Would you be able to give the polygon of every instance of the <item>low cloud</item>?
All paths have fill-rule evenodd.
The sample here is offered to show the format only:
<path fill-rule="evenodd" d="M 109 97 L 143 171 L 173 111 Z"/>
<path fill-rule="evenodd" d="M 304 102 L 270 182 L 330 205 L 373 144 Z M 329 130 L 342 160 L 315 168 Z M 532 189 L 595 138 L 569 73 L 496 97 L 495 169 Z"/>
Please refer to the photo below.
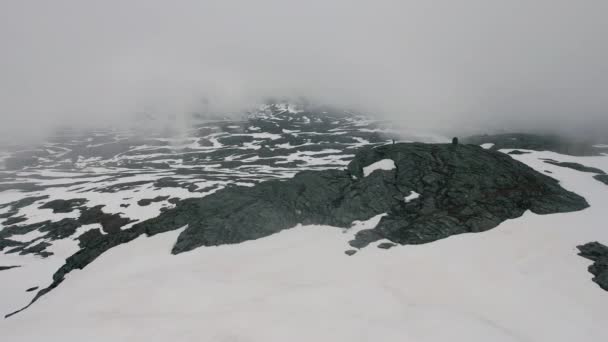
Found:
<path fill-rule="evenodd" d="M 608 46 L 606 42 L 608 3 L 600 1 L 531 0 L 395 1 L 318 0 L 300 1 L 203 1 L 117 0 L 95 1 L 63 0 L 7 0 L 0 2 L 0 116 L 3 136 L 40 136 L 59 124 L 94 125 L 122 124 L 135 114 L 178 115 L 203 111 L 236 113 L 268 97 L 305 97 L 314 102 L 349 107 L 392 120 L 413 129 L 465 132 L 531 130 L 601 134 L 608 128 Z"/>

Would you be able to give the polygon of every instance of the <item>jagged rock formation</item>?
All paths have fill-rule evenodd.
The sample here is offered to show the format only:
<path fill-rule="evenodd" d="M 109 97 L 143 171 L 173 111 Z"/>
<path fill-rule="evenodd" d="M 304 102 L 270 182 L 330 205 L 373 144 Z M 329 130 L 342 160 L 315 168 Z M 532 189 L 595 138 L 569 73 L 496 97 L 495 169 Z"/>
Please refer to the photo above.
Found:
<path fill-rule="evenodd" d="M 504 220 L 521 216 L 526 209 L 539 214 L 579 210 L 589 206 L 583 198 L 560 187 L 557 181 L 538 172 L 502 153 L 484 150 L 477 146 L 456 146 L 412 144 L 408 146 L 385 146 L 364 151 L 355 158 L 348 168 L 352 174 L 358 177 L 362 175 L 362 168 L 366 165 L 385 158 L 395 160 L 395 182 L 400 189 L 418 192 L 421 198 L 407 203 L 400 202 L 390 208 L 389 214 L 382 219 L 376 228 L 358 233 L 351 246 L 362 247 L 373 241 L 383 238 L 402 244 L 416 244 L 428 242 L 459 233 L 484 231 L 494 227 Z"/>
<path fill-rule="evenodd" d="M 594 263 L 588 267 L 589 272 L 593 274 L 594 276 L 592 280 L 598 284 L 604 290 L 608 291 L 608 247 L 598 242 L 589 242 L 589 243 L 582 245 L 576 247 L 580 250 L 579 255 L 593 261 Z"/>
<path fill-rule="evenodd" d="M 555 135 L 543 135 L 520 133 L 507 133 L 509 134 L 483 135 L 477 135 L 465 138 L 462 143 L 481 145 L 482 144 L 494 144 L 490 149 L 494 150 L 505 149 L 524 149 L 540 151 L 551 151 L 564 154 L 579 156 L 592 156 L 600 155 L 607 150 L 592 146 L 595 143 L 588 141 L 579 141 Z"/>
<path fill-rule="evenodd" d="M 483 231 L 493 228 L 504 220 L 520 216 L 527 210 L 542 214 L 580 210 L 588 206 L 585 199 L 560 187 L 557 181 L 538 172 L 504 154 L 471 145 L 401 143 L 362 149 L 344 170 L 304 171 L 287 180 L 271 180 L 251 187 L 231 186 L 201 199 L 192 198 L 179 201 L 175 208 L 167 210 L 157 217 L 135 225 L 127 230 L 108 229 L 104 235 L 97 229 L 88 231 L 79 237 L 81 250 L 67 259 L 65 264 L 53 275 L 53 283 L 47 288 L 40 290 L 32 302 L 58 285 L 71 270 L 83 268 L 105 251 L 117 245 L 128 242 L 143 234 L 150 235 L 186 227 L 173 247 L 172 253 L 177 254 L 202 246 L 230 244 L 261 238 L 299 224 L 319 224 L 348 227 L 356 220 L 366 220 L 381 213 L 388 213 L 375 228 L 359 232 L 350 244 L 354 247 L 361 248 L 374 241 L 387 239 L 399 244 L 416 244 L 429 242 L 456 234 Z M 370 172 L 367 166 L 386 159 L 392 159 L 395 169 L 380 169 Z M 404 200 L 414 192 L 421 195 L 409 201 Z"/>

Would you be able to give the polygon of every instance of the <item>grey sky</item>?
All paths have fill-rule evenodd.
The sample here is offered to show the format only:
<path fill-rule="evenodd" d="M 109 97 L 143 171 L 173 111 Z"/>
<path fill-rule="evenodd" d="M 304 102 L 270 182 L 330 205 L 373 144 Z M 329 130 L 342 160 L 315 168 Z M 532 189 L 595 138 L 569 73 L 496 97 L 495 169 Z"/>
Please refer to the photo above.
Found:
<path fill-rule="evenodd" d="M 299 1 L 203 0 L 199 1 L 119 0 L 4 0 L 0 2 L 0 114 L 2 121 L 0 134 L 26 135 L 43 132 L 57 123 L 98 124 L 119 122 L 131 113 L 145 111 L 180 114 L 201 108 L 201 98 L 208 98 L 213 109 L 235 111 L 266 96 L 306 96 L 316 101 L 355 107 L 423 129 L 519 129 L 524 126 L 553 130 L 571 126 L 586 134 L 608 128 L 608 19 L 608 2 L 587 0 L 484 0 L 403 0 L 399 1 L 315 0 Z"/>

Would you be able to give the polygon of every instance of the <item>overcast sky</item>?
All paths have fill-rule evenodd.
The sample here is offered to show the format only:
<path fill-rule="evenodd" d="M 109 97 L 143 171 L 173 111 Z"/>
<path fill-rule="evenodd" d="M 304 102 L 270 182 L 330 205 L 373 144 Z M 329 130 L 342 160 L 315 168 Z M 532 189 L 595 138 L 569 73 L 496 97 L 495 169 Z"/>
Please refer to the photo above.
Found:
<path fill-rule="evenodd" d="M 203 97 L 217 110 L 236 111 L 266 96 L 305 96 L 319 102 L 356 107 L 418 128 L 517 129 L 527 125 L 542 129 L 573 127 L 580 133 L 598 132 L 608 127 L 608 1 L 578 0 L 401 0 L 397 1 L 317 0 L 282 1 L 246 0 L 141 0 L 1 0 L 0 5 L 0 134 L 32 134 L 66 122 L 82 124 L 119 122 L 134 112 L 185 113 L 200 109 Z"/>

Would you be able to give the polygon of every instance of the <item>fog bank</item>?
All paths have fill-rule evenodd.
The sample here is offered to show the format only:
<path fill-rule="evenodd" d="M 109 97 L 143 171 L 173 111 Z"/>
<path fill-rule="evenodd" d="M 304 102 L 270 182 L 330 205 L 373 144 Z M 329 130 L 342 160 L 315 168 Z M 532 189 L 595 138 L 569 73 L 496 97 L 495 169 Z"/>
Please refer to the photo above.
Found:
<path fill-rule="evenodd" d="M 608 21 L 604 20 L 608 9 L 606 1 L 526 0 L 500 1 L 490 0 L 434 1 L 412 0 L 391 1 L 323 0 L 295 1 L 262 0 L 204 1 L 116 0 L 94 1 L 70 0 L 5 0 L 0 3 L 0 103 L 1 135 L 18 137 L 41 136 L 58 124 L 93 125 L 119 124 L 135 114 L 180 115 L 196 112 L 239 112 L 269 96 L 284 97 L 304 96 L 314 102 L 354 108 L 411 127 L 429 130 L 479 132 L 529 129 L 590 135 L 603 134 L 608 127 Z"/>

